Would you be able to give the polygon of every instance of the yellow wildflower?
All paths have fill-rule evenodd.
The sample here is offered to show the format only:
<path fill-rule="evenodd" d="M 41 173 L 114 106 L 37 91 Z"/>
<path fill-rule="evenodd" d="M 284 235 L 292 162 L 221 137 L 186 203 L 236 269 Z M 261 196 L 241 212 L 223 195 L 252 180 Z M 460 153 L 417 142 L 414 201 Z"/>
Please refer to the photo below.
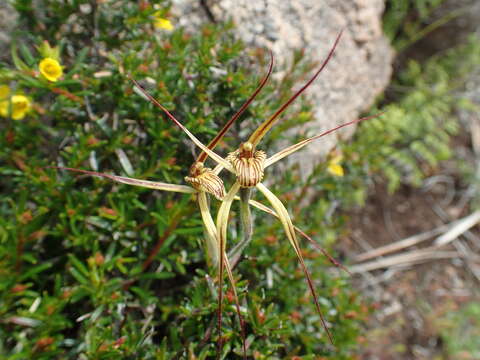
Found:
<path fill-rule="evenodd" d="M 339 154 L 334 156 L 333 156 L 328 163 L 327 168 L 327 172 L 334 176 L 343 177 L 344 175 L 344 170 L 342 166 L 341 167 L 341 163 L 343 160 L 343 155 Z"/>
<path fill-rule="evenodd" d="M 174 27 L 170 20 L 167 19 L 162 17 L 160 13 L 156 13 L 154 17 L 154 26 L 159 29 L 162 29 L 170 31 L 173 30 Z"/>
<path fill-rule="evenodd" d="M 63 71 L 61 66 L 59 62 L 53 58 L 49 58 L 47 57 L 42 60 L 39 65 L 39 69 L 41 74 L 48 80 L 52 82 L 56 82 L 63 75 Z"/>
<path fill-rule="evenodd" d="M 24 118 L 26 114 L 30 109 L 31 105 L 30 100 L 26 96 L 22 95 L 14 95 L 11 97 L 11 101 L 5 100 L 0 102 L 0 115 L 4 117 L 11 116 L 15 120 L 19 120 Z M 0 90 L 0 93 L 6 89 L 2 87 Z"/>

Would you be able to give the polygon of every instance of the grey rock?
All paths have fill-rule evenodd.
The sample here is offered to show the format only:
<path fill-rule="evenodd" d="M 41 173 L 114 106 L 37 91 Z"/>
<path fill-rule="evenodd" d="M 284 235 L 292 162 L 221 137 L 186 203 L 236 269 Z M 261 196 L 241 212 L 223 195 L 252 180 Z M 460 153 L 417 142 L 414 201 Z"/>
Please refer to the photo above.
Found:
<path fill-rule="evenodd" d="M 321 62 L 327 55 L 338 33 L 343 29 L 344 33 L 333 58 L 318 79 L 306 92 L 315 103 L 315 122 L 296 130 L 308 134 L 315 134 L 356 118 L 371 106 L 377 96 L 382 92 L 389 82 L 394 54 L 382 31 L 381 17 L 384 9 L 384 0 L 299 0 L 289 1 L 267 0 L 216 0 L 208 3 L 208 9 L 217 21 L 222 21 L 232 18 L 236 25 L 239 37 L 249 45 L 269 48 L 274 52 L 277 63 L 288 64 L 295 49 L 303 49 L 310 58 Z M 344 138 L 350 136 L 354 131 L 354 127 L 349 127 L 334 135 L 328 136 L 303 150 L 300 163 L 305 174 L 335 145 L 336 139 L 340 134 Z M 179 16 L 179 24 L 194 30 L 203 22 L 209 21 L 206 10 L 199 3 L 186 0 L 173 0 L 173 9 Z M 281 70 L 282 66 L 277 65 L 275 71 Z"/>
<path fill-rule="evenodd" d="M 10 54 L 11 38 L 11 32 L 15 27 L 17 23 L 17 17 L 16 12 L 7 1 L 1 1 L 0 4 L 0 59 L 5 59 L 9 58 Z"/>

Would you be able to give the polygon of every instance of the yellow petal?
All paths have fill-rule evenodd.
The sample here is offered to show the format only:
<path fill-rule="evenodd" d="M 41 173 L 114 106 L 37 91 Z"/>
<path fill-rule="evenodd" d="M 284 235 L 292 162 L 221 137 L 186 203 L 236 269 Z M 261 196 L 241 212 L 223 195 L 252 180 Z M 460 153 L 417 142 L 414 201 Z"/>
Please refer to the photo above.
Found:
<path fill-rule="evenodd" d="M 56 82 L 63 75 L 63 71 L 61 66 L 59 62 L 56 60 L 52 58 L 44 58 L 39 64 L 39 69 L 41 74 L 48 80 L 52 82 Z"/>
<path fill-rule="evenodd" d="M 0 101 L 0 116 L 5 117 L 7 117 L 9 112 L 9 102 L 7 101 Z"/>
<path fill-rule="evenodd" d="M 322 253 L 331 263 L 337 267 L 341 268 L 348 273 L 351 274 L 351 272 L 343 265 L 335 259 L 324 249 L 316 242 L 302 230 L 296 226 L 294 226 L 295 231 L 297 232 L 310 242 L 315 247 L 322 252 Z M 260 210 L 270 214 L 278 218 L 280 217 L 276 212 L 263 204 L 257 201 L 250 199 L 249 204 Z M 240 200 L 240 197 L 236 196 L 234 200 Z"/>
<path fill-rule="evenodd" d="M 155 17 L 155 19 L 154 26 L 159 29 L 162 29 L 170 31 L 174 29 L 174 27 L 171 22 L 170 20 L 163 18 L 159 17 Z"/>
<path fill-rule="evenodd" d="M 221 320 L 223 296 L 222 290 L 223 272 L 223 267 L 225 267 L 232 289 L 237 313 L 242 333 L 242 338 L 244 357 L 246 358 L 245 324 L 240 310 L 240 306 L 236 289 L 236 284 L 228 257 L 225 251 L 226 228 L 220 231 L 225 231 L 225 235 L 222 240 L 218 236 L 219 232 L 215 226 L 209 209 L 205 192 L 199 192 L 198 197 L 203 222 L 207 233 L 208 241 L 207 246 L 216 245 L 217 251 L 213 252 L 214 256 L 219 257 L 217 261 L 219 276 L 218 312 L 219 316 L 219 335 L 221 339 Z M 224 221 L 225 227 L 227 224 L 230 207 L 233 200 L 240 187 L 237 182 L 231 189 L 223 201 L 218 214 L 219 221 Z"/>
<path fill-rule="evenodd" d="M 22 95 L 14 95 L 11 99 L 11 115 L 12 119 L 17 120 L 23 119 L 28 111 L 30 110 L 31 106 L 31 104 L 29 100 L 26 96 Z M 8 101 L 7 103 L 7 112 L 8 110 Z M 2 111 L 2 116 L 3 114 L 3 109 Z"/>
<path fill-rule="evenodd" d="M 343 167 L 339 164 L 332 161 L 328 163 L 327 172 L 335 176 L 339 177 L 343 177 L 344 175 L 344 171 Z"/>
<path fill-rule="evenodd" d="M 199 140 L 187 129 L 162 105 L 151 95 L 135 80 L 131 79 L 135 85 L 134 90 L 141 96 L 147 99 L 153 104 L 161 109 L 181 130 L 185 132 L 190 139 L 211 158 L 230 172 L 235 173 L 234 169 L 230 163 L 224 159 L 208 148 Z"/>
<path fill-rule="evenodd" d="M 311 142 L 331 133 L 336 131 L 341 128 L 363 121 L 375 118 L 380 116 L 385 112 L 381 112 L 381 113 L 366 117 L 365 117 L 348 122 L 326 131 L 322 133 L 312 137 L 304 140 L 296 144 L 290 146 L 280 151 L 269 158 L 265 162 L 265 168 L 271 165 L 289 155 L 299 150 Z"/>
<path fill-rule="evenodd" d="M 218 267 L 219 261 L 219 251 L 217 238 L 216 227 L 211 215 L 209 206 L 208 205 L 207 196 L 205 192 L 198 192 L 198 201 L 202 218 L 206 233 L 207 248 L 208 254 L 213 263 L 214 267 Z"/>

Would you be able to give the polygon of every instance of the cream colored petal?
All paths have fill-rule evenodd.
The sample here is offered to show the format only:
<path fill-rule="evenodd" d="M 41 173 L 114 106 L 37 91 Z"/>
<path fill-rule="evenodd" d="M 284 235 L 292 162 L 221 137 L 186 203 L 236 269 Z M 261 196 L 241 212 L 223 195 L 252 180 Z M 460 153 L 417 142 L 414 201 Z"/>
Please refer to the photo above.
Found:
<path fill-rule="evenodd" d="M 310 142 L 314 141 L 339 129 L 350 125 L 381 116 L 383 112 L 378 114 L 358 119 L 342 124 L 334 128 L 312 137 L 304 140 L 298 143 L 288 147 L 280 151 L 269 158 L 265 162 L 265 168 L 271 165 L 289 155 L 299 150 L 310 143 Z"/>
<path fill-rule="evenodd" d="M 214 242 L 217 247 L 216 254 L 220 254 L 220 261 L 218 261 L 219 283 L 219 293 L 218 297 L 219 301 L 219 330 L 221 333 L 221 320 L 223 296 L 222 290 L 223 274 L 223 265 L 225 267 L 232 289 L 235 302 L 236 310 L 241 328 L 244 356 L 246 359 L 246 344 L 245 325 L 241 311 L 236 288 L 236 284 L 228 257 L 225 250 L 226 236 L 226 227 L 225 230 L 225 236 L 222 240 L 218 236 L 219 232 L 214 223 L 210 213 L 205 192 L 204 194 L 202 191 L 199 195 L 199 203 L 201 208 L 202 218 L 209 237 L 211 237 L 210 241 Z M 225 219 L 223 213 L 226 213 L 226 218 L 228 223 L 228 215 L 231 205 L 236 193 L 238 192 L 239 186 L 234 185 L 230 190 L 223 200 L 219 210 L 218 219 Z"/>
<path fill-rule="evenodd" d="M 207 249 L 213 261 L 213 265 L 218 268 L 219 260 L 219 251 L 216 231 L 216 227 L 211 215 L 210 210 L 207 199 L 207 196 L 205 192 L 198 192 L 198 198 L 199 206 L 203 222 L 206 232 Z"/>
<path fill-rule="evenodd" d="M 217 223 L 216 225 L 219 239 L 224 251 L 226 245 L 228 220 L 230 209 L 235 196 L 240 188 L 240 184 L 236 181 L 223 200 L 218 212 L 217 217 Z"/>
<path fill-rule="evenodd" d="M 314 299 L 315 305 L 323 326 L 332 344 L 333 344 L 333 339 L 329 331 L 318 302 L 318 298 L 309 272 L 305 264 L 299 245 L 292 222 L 287 210 L 280 200 L 264 185 L 262 183 L 258 183 L 256 187 L 258 188 L 271 204 L 276 213 L 277 213 L 282 224 L 289 240 L 296 253 L 303 271 L 305 275 L 309 288 Z"/>
<path fill-rule="evenodd" d="M 217 175 L 221 174 L 220 173 L 224 168 L 224 166 L 220 164 L 217 164 L 213 170 L 213 172 Z"/>
<path fill-rule="evenodd" d="M 332 264 L 342 269 L 351 275 L 351 272 L 344 265 L 339 262 L 334 258 L 314 240 L 302 230 L 296 226 L 294 226 L 295 231 L 301 235 L 306 239 L 324 255 Z M 258 209 L 278 218 L 280 217 L 276 212 L 265 205 L 257 201 L 250 199 L 248 203 Z M 236 196 L 234 200 L 240 200 L 240 197 Z"/>
<path fill-rule="evenodd" d="M 54 168 L 62 170 L 66 170 L 85 174 L 95 176 L 106 178 L 120 183 L 141 187 L 173 192 L 188 193 L 194 193 L 197 191 L 191 187 L 183 185 L 172 184 L 131 178 L 96 172 L 72 168 L 51 166 L 51 168 Z"/>
<path fill-rule="evenodd" d="M 184 131 L 191 140 L 210 157 L 219 164 L 221 164 L 228 170 L 234 173 L 233 167 L 224 159 L 209 149 L 199 140 L 184 126 L 180 122 L 162 105 L 141 86 L 136 80 L 132 79 L 135 85 L 138 90 L 137 93 L 144 97 L 162 110 L 180 129 Z"/>

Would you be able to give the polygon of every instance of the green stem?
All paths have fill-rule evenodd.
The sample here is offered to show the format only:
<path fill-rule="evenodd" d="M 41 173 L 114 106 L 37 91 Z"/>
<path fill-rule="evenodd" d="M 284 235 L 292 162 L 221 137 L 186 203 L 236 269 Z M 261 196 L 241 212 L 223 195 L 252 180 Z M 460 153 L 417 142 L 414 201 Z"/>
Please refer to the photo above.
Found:
<path fill-rule="evenodd" d="M 227 256 L 230 260 L 232 269 L 236 266 L 240 259 L 243 251 L 250 242 L 252 238 L 253 229 L 253 225 L 249 203 L 250 198 L 252 189 L 250 188 L 240 188 L 240 215 L 243 231 L 243 236 L 242 240 L 233 247 Z"/>

